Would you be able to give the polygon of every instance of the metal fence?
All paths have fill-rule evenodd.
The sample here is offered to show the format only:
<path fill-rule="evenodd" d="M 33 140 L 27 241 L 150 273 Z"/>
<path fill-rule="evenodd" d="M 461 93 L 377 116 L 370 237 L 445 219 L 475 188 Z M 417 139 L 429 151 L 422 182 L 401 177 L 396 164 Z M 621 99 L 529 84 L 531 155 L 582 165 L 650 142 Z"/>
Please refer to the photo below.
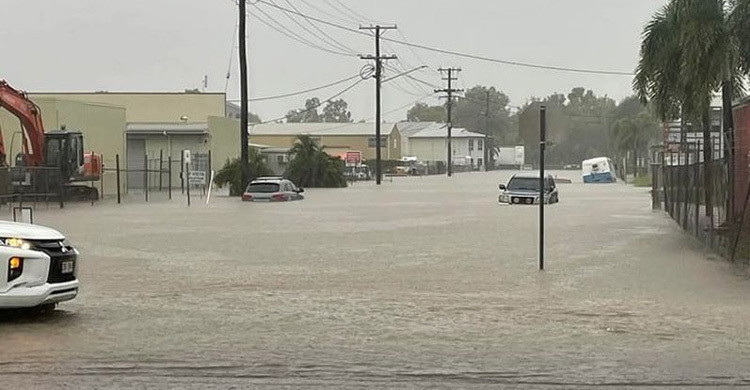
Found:
<path fill-rule="evenodd" d="M 686 145 L 681 151 L 660 151 L 655 153 L 652 165 L 652 192 L 654 209 L 663 209 L 677 222 L 680 227 L 695 237 L 713 251 L 725 257 L 734 259 L 738 255 L 734 244 L 738 241 L 738 230 L 731 221 L 730 188 L 728 158 L 722 157 L 704 161 L 701 144 Z"/>

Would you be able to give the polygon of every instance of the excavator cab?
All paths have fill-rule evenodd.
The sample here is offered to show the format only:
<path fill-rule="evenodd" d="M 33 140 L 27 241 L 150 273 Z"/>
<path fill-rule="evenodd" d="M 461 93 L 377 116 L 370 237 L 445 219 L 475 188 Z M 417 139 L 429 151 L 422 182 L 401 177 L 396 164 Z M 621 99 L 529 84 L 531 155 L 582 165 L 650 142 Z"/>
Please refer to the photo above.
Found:
<path fill-rule="evenodd" d="M 82 132 L 68 131 L 64 130 L 54 131 L 45 133 L 45 152 L 44 165 L 48 167 L 59 167 L 65 182 L 99 180 L 101 173 L 101 161 L 98 155 L 84 153 L 83 140 L 83 136 Z"/>

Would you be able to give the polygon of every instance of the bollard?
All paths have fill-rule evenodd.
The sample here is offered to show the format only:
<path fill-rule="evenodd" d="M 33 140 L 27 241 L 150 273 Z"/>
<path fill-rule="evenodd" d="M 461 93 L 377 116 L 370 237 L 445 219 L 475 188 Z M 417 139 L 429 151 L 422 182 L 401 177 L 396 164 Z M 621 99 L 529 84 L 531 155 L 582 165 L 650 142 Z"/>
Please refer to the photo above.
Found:
<path fill-rule="evenodd" d="M 104 168 L 104 159 L 103 155 L 99 157 L 101 158 L 100 165 L 100 191 L 99 196 L 100 200 L 104 200 L 104 177 L 105 173 Z"/>

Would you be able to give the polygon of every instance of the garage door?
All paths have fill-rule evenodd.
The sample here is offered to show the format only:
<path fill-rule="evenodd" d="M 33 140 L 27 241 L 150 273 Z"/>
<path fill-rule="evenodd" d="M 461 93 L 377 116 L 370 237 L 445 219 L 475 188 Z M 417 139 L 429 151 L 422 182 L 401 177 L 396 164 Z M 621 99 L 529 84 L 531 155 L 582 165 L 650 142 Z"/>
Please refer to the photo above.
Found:
<path fill-rule="evenodd" d="M 143 189 L 143 172 L 131 172 L 134 170 L 144 170 L 144 157 L 146 152 L 145 147 L 145 139 L 129 139 L 127 141 L 127 167 L 128 171 L 127 178 L 127 185 L 129 189 Z"/>

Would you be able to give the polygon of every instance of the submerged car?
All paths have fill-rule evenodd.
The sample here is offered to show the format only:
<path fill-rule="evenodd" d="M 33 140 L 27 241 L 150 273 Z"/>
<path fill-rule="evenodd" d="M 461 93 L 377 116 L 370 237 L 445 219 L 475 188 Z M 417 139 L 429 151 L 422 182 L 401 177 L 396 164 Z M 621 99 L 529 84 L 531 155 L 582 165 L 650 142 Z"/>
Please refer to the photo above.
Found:
<path fill-rule="evenodd" d="M 43 309 L 53 309 L 57 303 L 74 299 L 78 295 L 79 283 L 77 278 L 78 260 L 79 252 L 70 245 L 61 233 L 53 229 L 36 225 L 4 221 L 0 221 L 0 267 L 5 271 L 0 273 L 0 309 L 38 308 Z"/>
<path fill-rule="evenodd" d="M 303 193 L 304 189 L 297 187 L 292 181 L 279 177 L 262 177 L 254 180 L 248 185 L 242 196 L 242 201 L 265 202 L 280 202 L 301 200 L 304 199 Z"/>
<path fill-rule="evenodd" d="M 527 173 L 526 172 L 516 174 L 511 178 L 507 185 L 500 184 L 498 188 L 502 191 L 498 199 L 499 203 L 518 204 L 516 205 L 524 204 L 528 205 L 533 204 L 539 204 L 540 198 L 540 182 L 539 173 Z M 552 175 L 546 175 L 545 180 L 545 191 L 544 200 L 545 204 L 559 203 L 559 193 Z"/>

